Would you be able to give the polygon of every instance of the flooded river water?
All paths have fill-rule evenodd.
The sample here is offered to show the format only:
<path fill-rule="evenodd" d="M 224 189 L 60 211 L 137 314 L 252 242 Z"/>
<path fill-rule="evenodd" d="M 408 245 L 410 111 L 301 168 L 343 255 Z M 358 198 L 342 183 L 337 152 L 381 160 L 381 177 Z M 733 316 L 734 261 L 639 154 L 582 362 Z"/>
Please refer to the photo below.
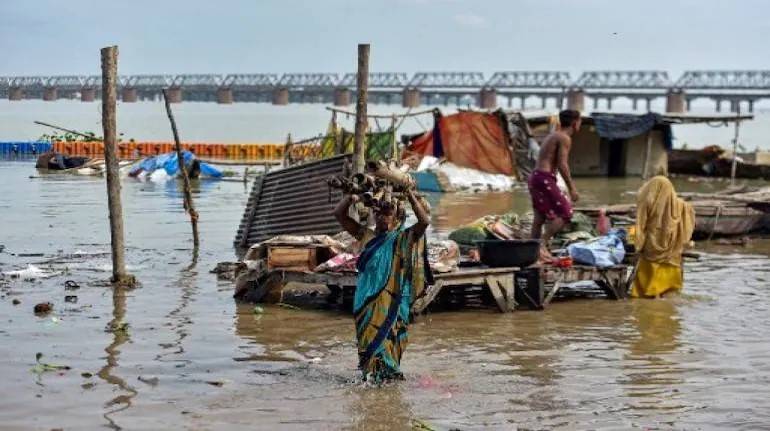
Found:
<path fill-rule="evenodd" d="M 0 287 L 0 429 L 357 429 L 405 429 L 422 426 L 437 429 L 720 429 L 770 428 L 770 327 L 769 312 L 770 246 L 760 239 L 742 247 L 700 244 L 703 258 L 687 264 L 685 295 L 662 300 L 576 300 L 553 303 L 547 310 L 504 314 L 488 311 L 436 312 L 417 319 L 403 363 L 405 382 L 381 388 L 364 387 L 358 379 L 352 318 L 332 311 L 302 311 L 269 306 L 256 315 L 253 306 L 233 302 L 231 284 L 209 273 L 218 261 L 233 260 L 232 242 L 248 193 L 242 183 L 208 182 L 196 185 L 195 197 L 200 216 L 202 253 L 192 266 L 190 231 L 176 182 L 157 184 L 127 180 L 123 182 L 128 268 L 142 283 L 136 290 L 114 291 L 104 283 L 110 277 L 109 240 L 104 179 L 57 175 L 37 176 L 33 161 L 0 161 L 0 272 L 37 267 L 54 275 L 32 281 L 11 280 Z M 488 213 L 528 209 L 525 193 L 509 193 L 433 196 L 435 229 L 438 234 Z M 621 192 L 638 188 L 638 179 L 577 181 L 586 203 L 617 202 L 633 198 Z M 32 314 L 34 304 L 53 301 L 54 312 L 41 318 Z M 717 188 L 725 184 L 676 182 L 680 190 Z M 35 354 L 42 353 L 41 363 L 71 366 L 68 370 L 42 371 Z M 66 280 L 77 281 L 79 289 L 65 290 Z M 67 296 L 77 296 L 77 302 L 64 302 Z"/>

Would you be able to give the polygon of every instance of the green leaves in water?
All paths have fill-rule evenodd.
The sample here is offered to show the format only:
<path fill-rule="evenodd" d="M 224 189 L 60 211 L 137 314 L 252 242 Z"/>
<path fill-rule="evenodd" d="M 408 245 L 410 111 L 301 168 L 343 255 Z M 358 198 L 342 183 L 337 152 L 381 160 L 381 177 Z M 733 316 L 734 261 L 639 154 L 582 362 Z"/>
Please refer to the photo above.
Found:
<path fill-rule="evenodd" d="M 434 428 L 433 428 L 428 424 L 418 419 L 412 419 L 411 422 L 411 426 L 412 430 L 434 431 Z"/>
<path fill-rule="evenodd" d="M 36 365 L 30 369 L 32 373 L 38 374 L 42 374 L 46 372 L 55 371 L 70 370 L 72 367 L 65 365 L 61 365 L 49 364 L 41 361 L 43 354 L 39 352 L 36 355 Z"/>
<path fill-rule="evenodd" d="M 106 332 L 111 332 L 117 335 L 128 335 L 129 324 L 126 322 L 116 322 L 107 326 Z"/>

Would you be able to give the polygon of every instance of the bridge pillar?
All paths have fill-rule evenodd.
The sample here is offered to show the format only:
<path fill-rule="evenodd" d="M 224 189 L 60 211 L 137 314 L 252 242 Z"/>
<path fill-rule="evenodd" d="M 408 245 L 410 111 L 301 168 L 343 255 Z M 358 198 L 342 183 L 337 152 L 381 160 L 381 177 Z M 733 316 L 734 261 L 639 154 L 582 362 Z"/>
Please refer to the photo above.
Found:
<path fill-rule="evenodd" d="M 752 99 L 751 99 L 749 100 L 748 101 L 748 111 L 749 113 L 753 113 L 754 111 L 754 102 L 756 102 Z"/>
<path fill-rule="evenodd" d="M 96 88 L 82 88 L 80 92 L 81 96 L 81 101 L 84 102 L 91 102 L 95 101 L 96 92 Z"/>
<path fill-rule="evenodd" d="M 233 104 L 233 93 L 231 88 L 223 87 L 219 87 L 221 88 L 217 88 L 216 96 L 216 100 L 218 104 Z"/>
<path fill-rule="evenodd" d="M 715 109 L 717 113 L 721 112 L 721 99 L 717 98 L 711 99 L 714 100 L 715 104 Z"/>
<path fill-rule="evenodd" d="M 584 111 L 585 103 L 585 93 L 580 89 L 570 89 L 567 93 L 567 109 L 580 111 Z M 596 107 L 596 99 L 594 99 L 594 103 Z"/>
<path fill-rule="evenodd" d="M 58 91 L 56 87 L 45 87 L 44 89 L 43 96 L 43 100 L 46 101 L 56 101 L 58 98 Z"/>
<path fill-rule="evenodd" d="M 289 90 L 286 88 L 278 88 L 274 90 L 272 97 L 272 105 L 289 105 Z"/>
<path fill-rule="evenodd" d="M 123 103 L 132 103 L 137 102 L 138 98 L 138 93 L 136 88 L 127 87 L 122 89 L 121 94 L 121 99 Z"/>
<path fill-rule="evenodd" d="M 607 99 L 607 110 L 610 111 L 612 110 L 612 103 L 613 99 L 609 97 Z"/>
<path fill-rule="evenodd" d="M 334 106 L 349 106 L 352 100 L 351 93 L 350 89 L 346 88 L 335 88 L 334 93 Z M 372 99 L 376 104 L 378 98 L 376 97 Z"/>
<path fill-rule="evenodd" d="M 541 96 L 541 109 L 544 110 L 546 109 L 547 99 L 547 97 L 543 96 Z"/>
<path fill-rule="evenodd" d="M 685 93 L 680 89 L 669 89 L 666 96 L 666 112 L 677 113 L 681 113 L 685 112 L 686 103 L 685 100 Z"/>
<path fill-rule="evenodd" d="M 420 107 L 421 97 L 420 90 L 417 88 L 405 88 L 403 91 L 403 95 L 402 106 L 409 108 Z"/>
<path fill-rule="evenodd" d="M 648 98 L 646 100 L 645 98 L 646 104 L 646 110 L 647 112 L 651 112 L 651 105 L 652 99 Z"/>
<path fill-rule="evenodd" d="M 692 99 L 688 98 L 686 98 L 685 103 L 686 107 L 686 111 L 689 112 L 691 109 L 691 105 Z"/>
<path fill-rule="evenodd" d="M 183 96 L 181 87 L 171 87 L 167 89 L 167 94 L 169 102 L 170 103 L 181 103 L 183 99 Z"/>
<path fill-rule="evenodd" d="M 479 104 L 480 108 L 492 110 L 497 108 L 497 94 L 495 88 L 482 88 L 479 95 Z"/>
<path fill-rule="evenodd" d="M 20 87 L 13 87 L 9 88 L 9 96 L 8 96 L 10 101 L 19 101 L 24 99 L 24 93 L 22 88 Z"/>
<path fill-rule="evenodd" d="M 334 106 L 350 106 L 351 101 L 350 92 L 350 88 L 334 88 Z M 372 98 L 373 103 L 377 103 L 378 97 L 376 96 Z"/>
<path fill-rule="evenodd" d="M 525 110 L 526 106 L 526 96 L 522 95 L 520 98 L 520 110 Z"/>
<path fill-rule="evenodd" d="M 635 111 L 637 110 L 638 106 L 638 99 L 634 98 L 632 100 L 632 110 Z"/>

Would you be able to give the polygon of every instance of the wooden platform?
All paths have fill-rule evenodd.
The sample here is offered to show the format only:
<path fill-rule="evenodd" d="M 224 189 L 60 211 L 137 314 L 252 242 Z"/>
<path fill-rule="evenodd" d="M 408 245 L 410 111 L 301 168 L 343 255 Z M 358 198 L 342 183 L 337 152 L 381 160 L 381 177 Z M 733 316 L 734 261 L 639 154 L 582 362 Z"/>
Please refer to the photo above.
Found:
<path fill-rule="evenodd" d="M 622 265 L 605 268 L 599 268 L 583 266 L 575 266 L 568 268 L 546 267 L 531 267 L 523 270 L 514 267 L 506 268 L 465 268 L 455 272 L 434 275 L 435 283 L 427 287 L 425 294 L 415 302 L 414 313 L 420 313 L 442 296 L 451 295 L 465 296 L 471 302 L 479 304 L 489 297 L 496 308 L 501 312 L 509 312 L 523 308 L 543 309 L 555 299 L 563 287 L 572 283 L 594 281 L 608 299 L 627 299 L 629 286 L 629 266 Z M 328 305 L 342 305 L 354 295 L 356 283 L 356 273 L 317 273 L 276 269 L 268 273 L 263 284 L 282 286 L 290 282 L 327 285 L 331 293 L 327 299 Z M 539 283 L 527 286 L 522 276 L 534 272 L 538 275 Z M 253 286 L 252 289 L 264 291 L 265 286 Z M 246 298 L 256 296 L 247 294 Z"/>

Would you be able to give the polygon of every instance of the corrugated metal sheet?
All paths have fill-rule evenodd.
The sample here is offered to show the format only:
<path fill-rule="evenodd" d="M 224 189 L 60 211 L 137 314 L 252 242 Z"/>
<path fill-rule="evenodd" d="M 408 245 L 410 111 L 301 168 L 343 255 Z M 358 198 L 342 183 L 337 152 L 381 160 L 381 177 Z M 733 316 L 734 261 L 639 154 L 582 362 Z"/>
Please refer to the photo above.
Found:
<path fill-rule="evenodd" d="M 333 210 L 343 195 L 336 189 L 330 190 L 325 180 L 331 176 L 347 174 L 351 161 L 351 155 L 341 155 L 326 159 L 270 172 L 256 179 L 246 206 L 242 220 L 236 235 L 234 245 L 240 258 L 251 245 L 278 235 L 286 234 L 295 235 L 311 235 L 334 234 L 340 231 L 341 227 L 333 215 Z"/>

